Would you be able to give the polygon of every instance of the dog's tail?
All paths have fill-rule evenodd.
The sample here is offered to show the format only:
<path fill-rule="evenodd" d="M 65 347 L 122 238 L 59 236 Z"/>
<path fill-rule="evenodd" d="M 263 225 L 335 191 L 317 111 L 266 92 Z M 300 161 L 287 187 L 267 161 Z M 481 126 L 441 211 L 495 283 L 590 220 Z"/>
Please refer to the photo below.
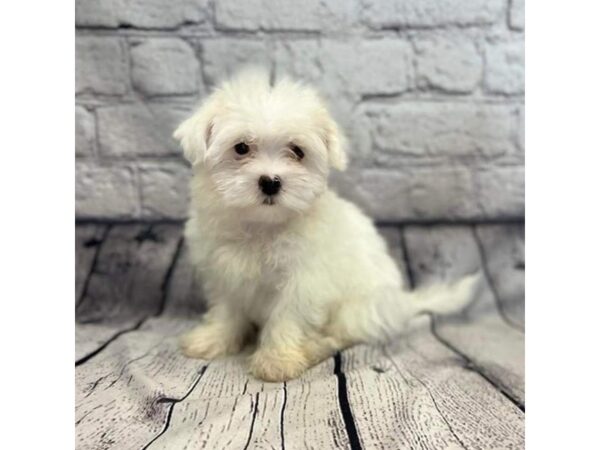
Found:
<path fill-rule="evenodd" d="M 407 293 L 405 292 L 403 296 L 409 307 L 411 317 L 422 313 L 443 314 L 450 314 L 458 312 L 462 310 L 472 302 L 475 294 L 483 279 L 480 272 L 476 272 L 451 283 L 436 284 L 420 288 Z"/>
<path fill-rule="evenodd" d="M 406 329 L 408 321 L 418 315 L 428 313 L 446 315 L 456 313 L 464 309 L 473 301 L 483 282 L 483 278 L 480 271 L 450 283 L 441 283 L 419 288 L 412 291 L 403 291 L 399 294 L 388 292 L 378 296 L 374 301 L 369 303 L 369 311 L 348 311 L 355 316 L 352 321 L 355 331 L 362 335 L 357 337 L 362 340 L 378 341 L 382 339 L 388 339 L 400 333 Z"/>

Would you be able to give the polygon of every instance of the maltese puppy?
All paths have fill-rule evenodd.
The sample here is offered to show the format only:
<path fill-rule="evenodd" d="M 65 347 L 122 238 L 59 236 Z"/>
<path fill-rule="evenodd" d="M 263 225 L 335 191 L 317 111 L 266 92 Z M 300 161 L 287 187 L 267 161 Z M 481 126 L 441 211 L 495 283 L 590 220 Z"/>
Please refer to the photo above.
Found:
<path fill-rule="evenodd" d="M 435 286 L 415 291 L 406 291 L 399 271 L 371 220 L 355 206 L 328 189 L 327 181 L 330 169 L 344 170 L 347 164 L 344 136 L 319 96 L 311 87 L 286 79 L 271 84 L 267 71 L 247 70 L 220 86 L 191 117 L 182 123 L 174 133 L 193 169 L 190 217 L 185 228 L 185 236 L 195 270 L 201 279 L 208 307 L 200 325 L 182 337 L 180 343 L 183 353 L 189 357 L 210 359 L 239 352 L 250 339 L 256 338 L 256 349 L 249 359 L 250 372 L 259 379 L 276 381 L 292 379 L 339 350 L 360 342 L 381 341 L 402 331 L 408 319 L 422 312 L 448 313 L 464 307 L 472 297 L 478 275 L 469 276 L 453 284 Z"/>

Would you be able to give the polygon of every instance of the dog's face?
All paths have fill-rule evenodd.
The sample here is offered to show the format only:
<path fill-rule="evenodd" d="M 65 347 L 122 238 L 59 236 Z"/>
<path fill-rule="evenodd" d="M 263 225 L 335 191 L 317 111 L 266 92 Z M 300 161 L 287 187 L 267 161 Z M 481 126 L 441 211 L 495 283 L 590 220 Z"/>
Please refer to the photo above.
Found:
<path fill-rule="evenodd" d="M 179 126 L 174 135 L 182 144 L 187 159 L 195 165 L 202 165 L 212 181 L 211 186 L 218 194 L 223 207 L 237 210 L 241 217 L 256 222 L 282 222 L 296 214 L 305 212 L 326 188 L 330 166 L 343 171 L 346 164 L 344 138 L 319 97 L 311 88 L 286 80 L 270 86 L 267 73 L 262 72 L 245 72 L 235 79 L 222 85 L 191 118 Z"/>

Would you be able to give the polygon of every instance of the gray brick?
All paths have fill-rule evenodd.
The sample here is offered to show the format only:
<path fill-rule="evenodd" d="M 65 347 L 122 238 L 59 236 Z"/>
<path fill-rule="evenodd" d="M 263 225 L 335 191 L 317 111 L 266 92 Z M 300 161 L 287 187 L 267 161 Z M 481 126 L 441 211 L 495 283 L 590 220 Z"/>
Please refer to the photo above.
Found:
<path fill-rule="evenodd" d="M 246 65 L 261 65 L 274 69 L 277 79 L 286 73 L 315 85 L 327 101 L 334 116 L 349 137 L 350 172 L 332 174 L 333 182 L 345 197 L 353 199 L 378 220 L 469 220 L 523 217 L 524 207 L 524 155 L 523 58 L 524 0 L 309 0 L 302 2 L 294 0 L 171 0 L 76 0 L 76 26 L 108 28 L 114 31 L 86 30 L 77 32 L 76 93 L 77 216 L 82 217 L 137 219 L 182 219 L 187 215 L 189 168 L 179 157 L 181 150 L 171 136 L 176 125 L 194 109 L 187 99 L 205 96 L 207 89 Z M 389 29 L 408 30 L 397 33 L 375 31 Z M 480 99 L 489 94 L 493 99 Z"/>
<path fill-rule="evenodd" d="M 440 218 L 453 219 L 477 217 L 480 213 L 476 196 L 475 179 L 469 169 L 462 167 L 452 168 L 438 167 L 434 168 L 420 167 L 400 170 L 370 169 L 337 175 L 334 183 L 344 194 L 343 196 L 354 201 L 371 216 L 383 220 L 397 221 L 410 220 L 434 220 Z"/>
<path fill-rule="evenodd" d="M 318 41 L 313 39 L 289 40 L 280 41 L 275 44 L 275 74 L 278 79 L 285 75 L 308 82 L 318 84 L 323 78 L 324 74 L 321 59 L 321 47 Z"/>
<path fill-rule="evenodd" d="M 369 122 L 369 130 L 373 146 L 376 151 L 399 158 L 439 161 L 451 157 L 483 157 L 488 158 L 515 153 L 516 117 L 516 107 L 504 105 L 457 103 L 448 102 L 405 102 L 392 105 L 366 105 L 364 112 Z"/>
<path fill-rule="evenodd" d="M 505 4 L 505 0 L 389 0 L 385 1 L 377 0 L 363 0 L 363 15 L 368 24 L 376 28 L 415 27 L 432 27 L 448 25 L 477 25 L 490 24 L 498 21 L 503 15 Z"/>
<path fill-rule="evenodd" d="M 75 5 L 75 10 L 76 26 L 90 26 L 115 27 L 119 25 L 118 14 L 118 0 L 104 0 L 100 1 L 96 0 L 76 0 Z"/>
<path fill-rule="evenodd" d="M 296 30 L 319 31 L 323 29 L 334 29 L 348 27 L 357 21 L 358 13 L 358 0 L 307 0 L 303 1 L 291 0 L 281 0 L 274 2 L 267 0 L 219 0 L 215 5 L 215 20 L 218 28 L 222 29 L 255 31 L 260 30 Z"/>
<path fill-rule="evenodd" d="M 322 43 L 321 64 L 329 82 L 338 88 L 344 88 L 349 91 L 364 94 L 391 94 L 405 92 L 410 85 L 412 62 L 412 49 L 409 43 L 398 39 L 385 38 L 376 40 L 343 41 L 326 41 Z"/>
<path fill-rule="evenodd" d="M 343 68 L 336 68 L 334 63 L 329 63 L 326 68 L 322 62 L 327 59 L 324 49 L 320 42 L 313 39 L 295 39 L 277 42 L 275 46 L 275 75 L 277 79 L 282 79 L 285 75 L 306 82 L 315 87 L 334 109 L 339 105 L 337 112 L 342 116 L 346 115 L 356 99 L 358 93 L 352 90 L 348 84 L 348 76 L 341 80 L 338 72 L 344 72 Z"/>
<path fill-rule="evenodd" d="M 173 28 L 188 23 L 201 23 L 207 19 L 208 0 L 171 0 L 167 3 L 163 0 L 76 0 L 76 26 L 100 26 L 107 27 L 130 26 L 146 28 Z"/>
<path fill-rule="evenodd" d="M 364 116 L 357 111 L 353 110 L 349 107 L 346 107 L 346 114 L 340 113 L 334 114 L 334 118 L 336 119 L 346 136 L 348 141 L 348 146 L 347 151 L 351 166 L 362 166 L 369 165 L 371 161 L 373 153 L 373 149 L 369 132 L 369 123 Z"/>
<path fill-rule="evenodd" d="M 510 28 L 518 30 L 523 30 L 525 26 L 525 11 L 524 0 L 510 0 L 509 20 L 509 24 Z"/>
<path fill-rule="evenodd" d="M 525 209 L 525 179 L 523 167 L 497 167 L 495 168 L 478 171 L 476 175 L 476 179 L 478 199 L 483 216 L 487 218 L 495 218 L 504 217 L 517 218 L 524 217 Z"/>
<path fill-rule="evenodd" d="M 517 144 L 521 152 L 524 154 L 525 148 L 525 110 L 523 106 L 519 109 L 519 113 L 517 117 L 518 127 Z"/>
<path fill-rule="evenodd" d="M 181 39 L 173 39 L 167 38 L 146 40 L 132 47 L 131 51 L 132 65 L 132 77 L 134 86 L 143 93 L 149 95 L 182 94 L 192 94 L 204 91 L 200 88 L 199 75 L 199 63 L 191 46 Z"/>
<path fill-rule="evenodd" d="M 315 84 L 323 94 L 334 100 L 342 95 L 355 101 L 362 95 L 390 94 L 401 93 L 410 88 L 412 76 L 412 49 L 409 43 L 402 40 L 385 38 L 374 40 L 364 40 L 354 39 L 349 41 L 325 40 L 318 42 L 311 40 L 290 40 L 277 43 L 275 51 L 277 76 L 289 75 Z"/>
<path fill-rule="evenodd" d="M 332 183 L 344 194 L 342 196 L 355 202 L 372 217 L 389 221 L 475 220 L 524 217 L 523 167 L 499 167 L 473 168 L 462 166 L 455 167 L 406 167 L 400 170 L 372 169 L 336 174 Z"/>
<path fill-rule="evenodd" d="M 520 94 L 524 92 L 524 48 L 522 40 L 513 40 L 513 41 L 493 43 L 488 45 L 486 49 L 486 68 L 484 80 L 484 85 L 487 91 L 495 93 L 506 94 Z"/>
<path fill-rule="evenodd" d="M 138 103 L 104 107 L 97 108 L 98 128 L 100 147 L 100 152 L 103 156 L 122 157 L 174 155 L 180 154 L 179 146 L 172 137 L 172 133 L 178 124 L 189 115 L 193 107 L 156 103 L 158 104 Z"/>
<path fill-rule="evenodd" d="M 76 129 L 75 144 L 77 156 L 89 156 L 94 153 L 95 139 L 95 121 L 93 113 L 80 106 L 76 106 L 75 111 L 76 115 L 75 119 Z"/>
<path fill-rule="evenodd" d="M 451 92 L 468 93 L 475 89 L 481 79 L 483 67 L 482 59 L 473 41 L 468 38 L 444 35 L 417 41 L 416 46 L 418 54 L 417 61 L 418 82 L 421 87 L 432 87 Z"/>
<path fill-rule="evenodd" d="M 76 165 L 76 215 L 80 218 L 114 218 L 125 219 L 137 217 L 139 210 L 139 197 L 135 181 L 135 174 L 131 168 L 122 166 L 102 167 L 86 162 L 81 162 Z"/>
<path fill-rule="evenodd" d="M 208 85 L 212 86 L 236 72 L 245 65 L 257 65 L 266 67 L 270 67 L 269 51 L 265 41 L 259 41 L 244 39 L 230 38 L 223 39 L 207 40 L 203 42 L 202 46 L 203 52 L 203 68 L 205 79 Z"/>
<path fill-rule="evenodd" d="M 124 44 L 121 40 L 111 37 L 99 37 L 77 36 L 76 41 L 76 94 L 88 93 L 112 95 L 120 95 L 126 93 L 128 89 L 128 65 L 126 52 Z"/>
<path fill-rule="evenodd" d="M 153 219 L 183 219 L 187 217 L 189 198 L 189 183 L 191 176 L 191 171 L 187 165 L 175 163 L 161 162 L 163 163 L 150 163 L 140 166 L 140 180 L 142 204 L 142 217 Z"/>

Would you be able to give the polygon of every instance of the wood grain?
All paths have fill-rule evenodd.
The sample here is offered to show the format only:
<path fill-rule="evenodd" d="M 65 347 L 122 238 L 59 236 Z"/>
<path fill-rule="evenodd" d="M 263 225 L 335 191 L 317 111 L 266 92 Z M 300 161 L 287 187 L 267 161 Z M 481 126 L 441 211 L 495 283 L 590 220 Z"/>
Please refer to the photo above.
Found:
<path fill-rule="evenodd" d="M 492 224 L 490 225 L 478 225 L 475 229 L 477 237 L 480 243 L 491 285 L 499 301 L 501 311 L 508 321 L 523 329 L 525 325 L 525 305 L 524 296 L 525 274 L 524 235 L 524 224 L 504 224 L 498 225 Z"/>
<path fill-rule="evenodd" d="M 202 381 L 189 397 L 175 406 L 168 429 L 149 447 L 153 449 L 188 448 L 282 448 L 292 449 L 311 448 L 315 449 L 347 447 L 347 439 L 340 413 L 336 393 L 336 382 L 333 372 L 333 363 L 330 359 L 311 369 L 300 378 L 286 383 L 265 383 L 248 376 L 245 355 L 212 361 L 208 367 Z"/>
<path fill-rule="evenodd" d="M 177 351 L 176 336 L 191 324 L 181 319 L 169 319 L 165 317 L 151 320 L 139 330 L 121 336 L 94 358 L 76 368 L 76 441 L 78 449 L 108 449 L 141 448 L 153 439 L 162 429 L 171 407 L 171 399 L 183 398 L 200 376 L 204 363 L 186 358 Z"/>
<path fill-rule="evenodd" d="M 82 300 L 76 309 L 76 321 L 83 326 L 77 326 L 76 339 L 76 356 L 79 358 L 105 343 L 117 333 L 134 328 L 143 318 L 159 313 L 162 307 L 165 296 L 166 281 L 173 263 L 181 236 L 181 227 L 177 225 L 120 225 L 111 228 L 101 247 L 91 274 Z"/>
<path fill-rule="evenodd" d="M 76 226 L 75 243 L 75 299 L 76 303 L 81 301 L 83 290 L 90 274 L 92 267 L 100 246 L 105 237 L 108 225 L 87 224 Z"/>
<path fill-rule="evenodd" d="M 75 356 L 76 366 L 82 363 L 87 359 L 94 355 L 110 342 L 122 334 L 137 327 L 137 323 L 130 325 L 122 323 L 92 324 L 83 324 L 75 323 Z"/>
<path fill-rule="evenodd" d="M 205 311 L 206 307 L 199 276 L 195 274 L 189 258 L 189 249 L 184 240 L 183 241 L 167 287 L 167 298 L 164 313 L 166 315 L 175 316 L 196 317 Z"/>
<path fill-rule="evenodd" d="M 385 345 L 353 347 L 307 371 L 298 379 L 283 383 L 264 383 L 247 375 L 246 354 L 210 362 L 185 358 L 178 351 L 176 339 L 181 332 L 195 325 L 203 306 L 201 290 L 194 278 L 177 226 L 152 226 L 120 225 L 111 230 L 100 250 L 77 316 L 95 322 L 76 325 L 79 355 L 102 349 L 95 356 L 76 367 L 76 443 L 78 449 L 268 448 L 287 449 L 364 448 L 417 448 L 520 449 L 524 447 L 524 414 L 518 405 L 523 401 L 523 334 L 499 317 L 498 302 L 488 287 L 464 317 L 447 320 L 436 319 L 434 328 L 429 317 L 416 318 L 409 332 Z M 383 228 L 382 232 L 405 275 L 407 259 L 416 284 L 456 277 L 480 265 L 478 242 L 470 227 L 409 227 L 403 231 L 393 226 Z M 486 244 L 494 239 L 511 241 L 510 231 L 477 231 L 492 280 L 511 279 L 509 257 L 494 255 L 506 249 Z"/>
<path fill-rule="evenodd" d="M 327 448 L 350 448 L 348 435 L 340 408 L 339 391 L 339 380 L 334 373 L 335 364 L 333 358 L 329 358 L 311 369 L 300 378 L 286 383 L 287 395 L 287 403 L 283 419 L 285 443 L 286 448 L 293 449 L 308 448 L 312 449 Z"/>
<path fill-rule="evenodd" d="M 254 433 L 258 414 L 264 409 L 263 403 L 264 397 L 262 383 L 248 379 L 245 369 L 244 358 L 239 356 L 212 361 L 208 366 L 201 382 L 185 400 L 174 405 L 168 429 L 150 445 L 151 449 L 170 448 L 244 448 L 249 439 L 256 439 Z M 279 444 L 279 434 L 275 432 L 269 436 L 276 440 L 270 444 Z"/>
<path fill-rule="evenodd" d="M 286 383 L 265 383 L 248 376 L 244 355 L 208 362 L 183 358 L 176 348 L 175 336 L 192 324 L 188 321 L 163 317 L 149 320 L 140 330 L 122 336 L 92 360 L 76 369 L 77 448 L 215 448 L 347 448 L 347 440 L 337 398 L 337 385 L 331 358 L 310 370 L 299 379 Z"/>
<path fill-rule="evenodd" d="M 398 370 L 406 369 L 409 377 L 414 377 L 427 391 L 435 406 L 453 433 L 464 447 L 485 449 L 498 448 L 524 448 L 524 413 L 484 379 L 453 352 L 443 345 L 430 333 L 418 333 L 408 338 L 405 342 L 399 341 L 400 355 L 393 344 L 389 348 L 389 355 Z M 429 325 L 430 318 L 426 317 L 421 319 Z"/>
<path fill-rule="evenodd" d="M 458 446 L 458 442 L 444 424 L 443 419 L 431 405 L 431 401 L 423 392 L 422 388 L 415 383 L 409 384 L 404 374 L 396 371 L 390 359 L 386 357 L 382 346 L 372 346 L 360 345 L 343 352 L 343 365 L 347 379 L 348 396 L 357 430 L 363 448 L 376 449 L 399 448 L 447 448 L 453 445 Z"/>
<path fill-rule="evenodd" d="M 363 448 L 477 448 L 481 449 L 502 448 L 524 448 L 524 413 L 509 401 L 481 376 L 466 368 L 462 359 L 438 341 L 430 332 L 430 317 L 421 317 L 415 321 L 411 332 L 383 346 L 372 346 L 360 345 L 345 352 L 345 369 L 348 379 L 349 395 Z"/>
<path fill-rule="evenodd" d="M 100 250 L 95 269 L 90 278 L 87 291 L 81 305 L 77 309 L 77 319 L 81 322 L 119 321 L 123 317 L 140 316 L 148 312 L 157 312 L 164 295 L 163 284 L 173 260 L 181 234 L 181 227 L 177 225 L 124 225 L 111 228 Z"/>
<path fill-rule="evenodd" d="M 477 369 L 520 405 L 524 404 L 524 334 L 510 325 L 499 314 L 495 298 L 490 288 L 486 285 L 478 299 L 469 309 L 462 319 L 452 320 L 441 318 L 437 319 L 435 329 L 440 339 L 459 352 L 475 365 Z M 443 280 L 453 280 L 482 268 L 477 244 L 472 229 L 468 227 L 452 226 L 442 226 L 410 226 L 405 228 L 405 239 L 409 261 L 416 285 L 426 284 Z"/>

